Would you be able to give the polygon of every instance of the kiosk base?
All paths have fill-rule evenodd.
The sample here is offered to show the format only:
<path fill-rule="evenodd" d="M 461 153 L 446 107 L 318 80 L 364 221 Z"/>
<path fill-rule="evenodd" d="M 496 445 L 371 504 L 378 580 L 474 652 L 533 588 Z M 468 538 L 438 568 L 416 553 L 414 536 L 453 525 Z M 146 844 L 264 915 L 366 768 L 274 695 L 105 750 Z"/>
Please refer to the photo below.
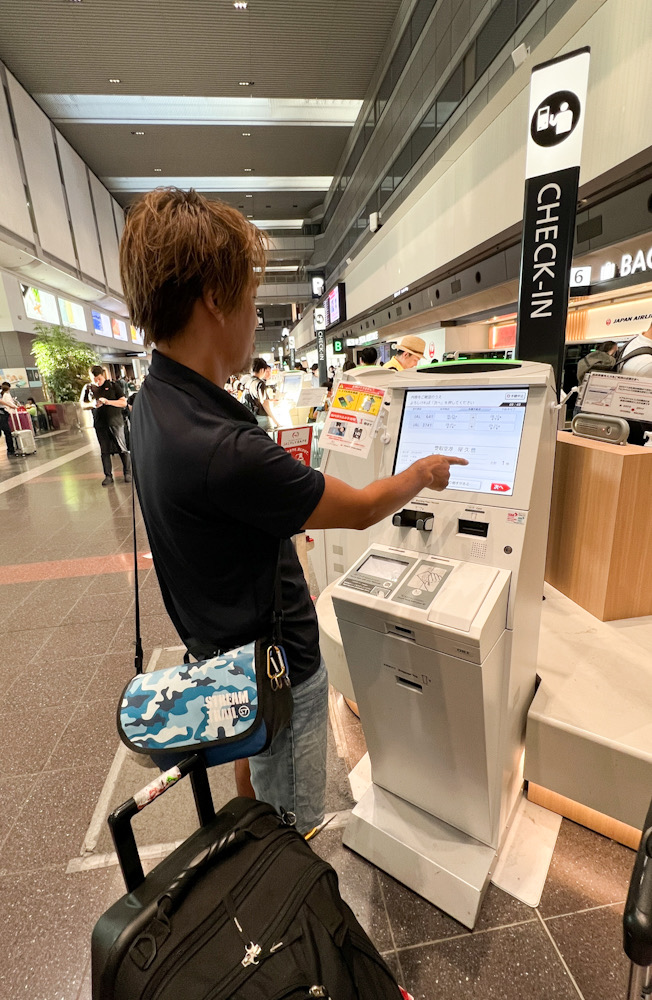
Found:
<path fill-rule="evenodd" d="M 469 928 L 473 928 L 497 858 L 496 851 L 428 814 L 424 811 L 373 783 L 354 809 L 343 836 L 344 844 Z"/>

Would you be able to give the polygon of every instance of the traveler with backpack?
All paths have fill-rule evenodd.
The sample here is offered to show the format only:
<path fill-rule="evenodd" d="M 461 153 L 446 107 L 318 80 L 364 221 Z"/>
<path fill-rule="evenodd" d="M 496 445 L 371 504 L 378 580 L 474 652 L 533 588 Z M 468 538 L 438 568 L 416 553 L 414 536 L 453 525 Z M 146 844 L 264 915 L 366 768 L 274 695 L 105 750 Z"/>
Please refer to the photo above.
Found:
<path fill-rule="evenodd" d="M 624 346 L 616 357 L 617 361 L 616 370 L 619 374 L 641 378 L 652 378 L 652 323 L 647 330 L 637 335 Z M 630 432 L 628 439 L 628 443 L 642 446 L 646 444 L 647 436 L 652 430 L 652 425 L 648 422 L 629 420 Z"/>
<path fill-rule="evenodd" d="M 652 378 L 652 323 L 647 330 L 637 335 L 624 346 L 617 356 L 617 370 L 619 374 L 648 378 Z"/>
<path fill-rule="evenodd" d="M 617 343 L 612 341 L 607 341 L 602 344 L 600 348 L 592 351 L 578 361 L 577 370 L 577 381 L 578 387 L 582 383 L 590 371 L 613 371 L 616 366 L 616 360 L 615 355 L 618 349 Z"/>
<path fill-rule="evenodd" d="M 245 388 L 242 401 L 255 416 L 258 424 L 267 432 L 281 425 L 273 413 L 268 393 L 267 381 L 271 374 L 271 368 L 267 361 L 261 358 L 255 358 L 252 364 L 252 376 Z"/>

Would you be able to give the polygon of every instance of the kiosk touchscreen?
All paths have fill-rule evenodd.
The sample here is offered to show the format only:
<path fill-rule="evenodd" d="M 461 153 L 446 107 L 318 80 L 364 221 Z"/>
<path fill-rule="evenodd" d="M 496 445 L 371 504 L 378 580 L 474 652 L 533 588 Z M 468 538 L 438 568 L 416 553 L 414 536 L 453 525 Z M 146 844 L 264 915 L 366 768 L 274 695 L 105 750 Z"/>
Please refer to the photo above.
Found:
<path fill-rule="evenodd" d="M 435 388 L 405 391 L 403 411 L 393 470 L 394 474 L 401 472 L 418 459 L 434 453 L 464 457 L 470 462 L 469 467 L 452 465 L 449 489 L 478 493 L 512 495 L 528 397 L 528 388 Z"/>
<path fill-rule="evenodd" d="M 438 366 L 426 371 L 396 373 L 383 454 L 383 474 L 396 475 L 427 454 L 463 456 L 469 465 L 452 467 L 449 487 L 441 492 L 425 490 L 376 528 L 371 542 L 332 588 L 333 603 L 370 757 L 373 783 L 353 812 L 343 842 L 471 928 L 522 787 L 521 764 L 526 713 L 535 689 L 536 660 L 557 419 L 552 371 L 548 366 L 523 362 L 498 370 L 484 363 Z"/>

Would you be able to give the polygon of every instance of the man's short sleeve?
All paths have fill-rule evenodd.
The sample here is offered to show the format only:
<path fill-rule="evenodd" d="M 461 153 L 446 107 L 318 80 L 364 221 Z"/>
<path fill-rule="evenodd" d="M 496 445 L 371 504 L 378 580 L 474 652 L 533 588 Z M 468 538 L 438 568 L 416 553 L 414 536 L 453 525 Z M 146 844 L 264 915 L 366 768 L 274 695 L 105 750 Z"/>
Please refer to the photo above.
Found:
<path fill-rule="evenodd" d="M 217 517 L 220 510 L 245 524 L 254 532 L 259 529 L 279 538 L 287 538 L 299 532 L 320 501 L 324 488 L 324 478 L 321 473 L 300 463 L 274 442 L 260 427 L 247 424 L 239 424 L 220 440 L 209 462 L 206 479 L 209 503 L 215 507 Z"/>

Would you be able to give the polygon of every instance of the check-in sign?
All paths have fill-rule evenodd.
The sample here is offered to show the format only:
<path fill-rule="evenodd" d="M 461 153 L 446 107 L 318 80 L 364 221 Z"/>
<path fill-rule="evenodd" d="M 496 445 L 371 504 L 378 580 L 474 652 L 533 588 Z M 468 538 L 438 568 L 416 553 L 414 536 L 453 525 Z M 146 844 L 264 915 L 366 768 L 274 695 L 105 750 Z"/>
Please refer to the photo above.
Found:
<path fill-rule="evenodd" d="M 552 364 L 560 390 L 561 382 L 581 151 L 588 80 L 590 50 L 585 48 L 534 67 L 531 80 L 528 127 L 525 194 L 516 350 L 516 358 Z"/>

